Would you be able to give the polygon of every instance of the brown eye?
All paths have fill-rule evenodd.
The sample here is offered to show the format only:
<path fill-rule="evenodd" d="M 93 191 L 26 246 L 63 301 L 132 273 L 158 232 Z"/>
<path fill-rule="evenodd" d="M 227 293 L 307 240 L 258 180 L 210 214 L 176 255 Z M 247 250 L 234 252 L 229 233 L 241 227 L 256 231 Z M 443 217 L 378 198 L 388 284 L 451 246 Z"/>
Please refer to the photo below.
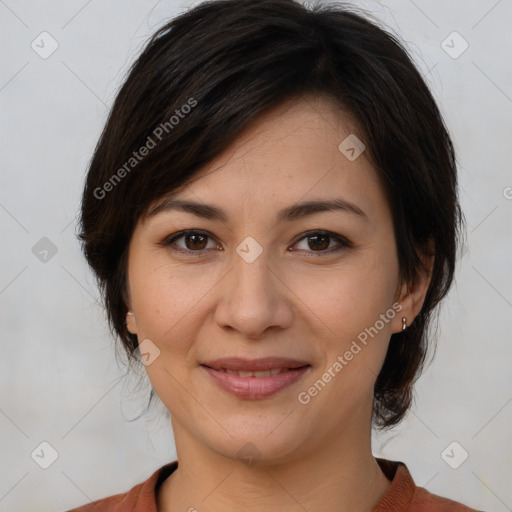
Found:
<path fill-rule="evenodd" d="M 204 242 L 208 239 L 205 235 L 201 234 L 184 234 L 185 246 L 189 249 L 194 249 L 201 250 L 205 248 L 207 244 Z"/>
<path fill-rule="evenodd" d="M 321 231 L 317 231 L 315 232 L 309 232 L 298 241 L 296 245 L 300 245 L 302 242 L 302 247 L 299 247 L 299 250 L 303 250 L 307 252 L 320 253 L 320 254 L 336 252 L 342 249 L 351 247 L 352 245 L 348 240 L 341 236 L 333 233 Z M 330 245 L 334 241 L 334 248 Z"/>
<path fill-rule="evenodd" d="M 317 236 L 307 237 L 308 239 L 308 243 L 309 247 L 316 250 L 317 249 L 327 249 L 329 245 L 329 236 L 323 235 L 319 235 Z"/>
<path fill-rule="evenodd" d="M 160 244 L 174 251 L 186 253 L 199 253 L 198 255 L 209 249 L 214 248 L 219 246 L 213 242 L 210 235 L 202 231 L 188 230 L 174 235 L 164 241 Z M 208 249 L 208 242 L 211 241 L 212 243 Z M 181 239 L 182 243 L 178 243 Z"/>

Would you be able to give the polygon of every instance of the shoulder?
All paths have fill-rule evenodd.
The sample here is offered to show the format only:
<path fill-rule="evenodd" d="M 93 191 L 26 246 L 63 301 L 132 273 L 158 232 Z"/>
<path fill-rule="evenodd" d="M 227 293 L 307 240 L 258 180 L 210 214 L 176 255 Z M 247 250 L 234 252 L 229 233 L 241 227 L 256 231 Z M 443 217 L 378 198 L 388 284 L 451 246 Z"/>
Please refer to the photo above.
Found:
<path fill-rule="evenodd" d="M 469 507 L 459 502 L 430 493 L 425 489 L 420 487 L 416 487 L 409 509 L 412 512 L 480 512 L 475 509 Z"/>
<path fill-rule="evenodd" d="M 156 503 L 156 491 L 163 482 L 177 467 L 178 462 L 174 461 L 159 468 L 145 481 L 136 485 L 127 492 L 117 494 L 101 499 L 97 500 L 73 509 L 66 511 L 67 512 L 106 512 L 157 512 Z"/>
<path fill-rule="evenodd" d="M 126 500 L 126 498 L 129 493 L 122 493 L 115 495 L 102 499 L 97 500 L 88 504 L 66 511 L 67 512 L 98 512 L 99 509 L 103 512 L 117 512 Z M 139 486 L 135 486 L 130 492 L 131 492 Z"/>
<path fill-rule="evenodd" d="M 390 487 L 373 512 L 481 512 L 453 500 L 433 494 L 421 487 L 417 487 L 406 465 L 402 462 L 377 459 L 379 465 L 391 483 Z"/>

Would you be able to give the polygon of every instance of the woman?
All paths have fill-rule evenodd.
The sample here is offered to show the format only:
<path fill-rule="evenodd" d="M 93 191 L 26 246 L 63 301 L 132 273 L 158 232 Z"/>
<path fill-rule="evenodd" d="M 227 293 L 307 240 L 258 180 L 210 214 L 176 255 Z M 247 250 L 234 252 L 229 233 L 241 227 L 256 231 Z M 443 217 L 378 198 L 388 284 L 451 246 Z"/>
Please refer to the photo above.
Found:
<path fill-rule="evenodd" d="M 90 165 L 82 201 L 81 238 L 85 254 L 101 285 L 110 322 L 131 359 L 143 362 L 153 389 L 170 412 L 178 458 L 129 491 L 80 507 L 74 511 L 286 510 L 389 511 L 472 511 L 467 507 L 417 487 L 404 464 L 372 457 L 371 429 L 398 425 L 411 404 L 413 384 L 422 367 L 428 343 L 427 330 L 433 314 L 452 284 L 461 216 L 458 202 L 455 157 L 451 141 L 432 95 L 404 49 L 393 36 L 345 6 L 307 8 L 291 0 L 222 0 L 204 3 L 172 20 L 154 35 L 131 70 L 118 95 Z"/>

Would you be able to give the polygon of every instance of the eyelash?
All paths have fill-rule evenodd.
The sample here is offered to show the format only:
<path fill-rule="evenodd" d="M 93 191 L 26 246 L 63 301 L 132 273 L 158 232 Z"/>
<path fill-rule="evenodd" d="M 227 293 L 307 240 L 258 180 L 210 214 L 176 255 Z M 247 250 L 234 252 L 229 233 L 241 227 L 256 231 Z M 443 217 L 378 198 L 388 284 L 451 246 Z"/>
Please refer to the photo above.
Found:
<path fill-rule="evenodd" d="M 351 248 L 352 244 L 350 241 L 343 237 L 334 233 L 322 230 L 318 230 L 316 231 L 309 231 L 303 234 L 294 244 L 294 245 L 305 239 L 312 238 L 316 236 L 321 236 L 336 240 L 339 244 L 340 247 L 334 250 L 312 251 L 306 251 L 314 254 L 313 257 L 317 257 L 327 254 L 331 254 L 347 248 Z M 187 235 L 202 235 L 212 239 L 214 238 L 207 232 L 199 230 L 185 230 L 164 239 L 159 245 L 160 245 L 169 249 L 173 252 L 196 256 L 202 256 L 207 249 L 203 249 L 195 251 L 173 247 L 173 244 L 178 240 L 185 237 Z"/>

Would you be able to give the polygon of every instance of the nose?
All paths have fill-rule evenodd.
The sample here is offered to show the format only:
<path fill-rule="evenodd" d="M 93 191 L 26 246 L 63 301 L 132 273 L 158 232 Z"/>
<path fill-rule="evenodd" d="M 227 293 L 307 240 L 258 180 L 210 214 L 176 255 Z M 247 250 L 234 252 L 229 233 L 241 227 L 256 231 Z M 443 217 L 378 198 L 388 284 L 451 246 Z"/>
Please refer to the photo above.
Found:
<path fill-rule="evenodd" d="M 293 320 L 293 314 L 292 299 L 294 295 L 287 286 L 279 272 L 279 268 L 271 268 L 271 264 L 265 250 L 253 261 L 245 259 L 236 252 L 233 259 L 233 265 L 223 280 L 223 284 L 219 290 L 219 301 L 215 313 L 215 321 L 221 328 L 236 331 L 243 337 L 251 339 L 261 339 L 266 331 L 284 329 L 290 326 Z"/>

